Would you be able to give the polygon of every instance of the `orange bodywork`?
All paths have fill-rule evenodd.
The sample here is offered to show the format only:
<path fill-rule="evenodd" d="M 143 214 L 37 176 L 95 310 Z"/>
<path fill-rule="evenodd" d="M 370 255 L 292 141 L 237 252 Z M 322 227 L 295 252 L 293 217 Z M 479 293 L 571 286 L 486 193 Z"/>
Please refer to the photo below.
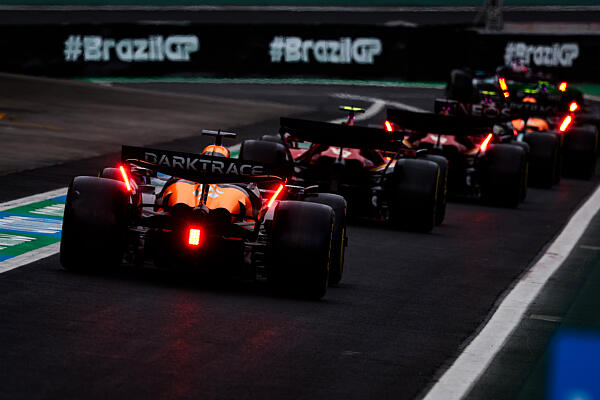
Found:
<path fill-rule="evenodd" d="M 234 216 L 233 218 L 239 217 L 242 210 L 242 205 L 245 210 L 244 218 L 254 218 L 254 212 L 250 198 L 242 188 L 231 185 L 222 185 L 210 184 L 206 205 L 210 209 L 223 208 L 227 210 Z M 162 198 L 167 200 L 165 206 L 170 207 L 182 203 L 194 208 L 201 205 L 202 195 L 202 185 L 184 180 L 174 182 L 167 187 Z"/>
<path fill-rule="evenodd" d="M 538 118 L 530 118 L 527 120 L 527 124 L 525 127 L 525 121 L 522 119 L 517 119 L 512 121 L 513 127 L 519 131 L 523 131 L 524 130 L 528 132 L 544 131 L 548 131 L 550 128 L 548 123 L 544 119 Z"/>
<path fill-rule="evenodd" d="M 223 146 L 215 145 L 210 145 L 205 147 L 202 153 L 202 154 L 211 155 L 215 155 L 219 154 L 227 158 L 231 157 L 230 156 L 230 152 L 229 149 Z"/>

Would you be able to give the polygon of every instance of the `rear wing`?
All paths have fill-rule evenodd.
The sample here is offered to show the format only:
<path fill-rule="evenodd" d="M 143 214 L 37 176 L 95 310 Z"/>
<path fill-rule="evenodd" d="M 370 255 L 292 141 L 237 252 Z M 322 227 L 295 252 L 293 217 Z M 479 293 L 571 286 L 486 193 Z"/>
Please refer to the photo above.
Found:
<path fill-rule="evenodd" d="M 382 128 L 377 128 L 358 126 L 351 126 L 324 122 L 282 117 L 280 120 L 280 135 L 290 134 L 294 139 L 319 144 L 349 148 L 387 150 L 394 151 L 398 150 L 399 142 L 406 136 L 401 132 L 387 132 Z"/>
<path fill-rule="evenodd" d="M 469 116 L 479 118 L 486 118 L 494 121 L 494 123 L 499 123 L 514 119 L 534 117 L 544 117 L 557 114 L 559 111 L 557 107 L 547 103 L 546 104 L 523 102 L 503 102 L 499 104 L 495 103 L 472 103 L 460 102 L 455 100 L 443 99 L 435 99 L 434 107 L 435 113 L 446 113 L 456 116 Z"/>
<path fill-rule="evenodd" d="M 132 164 L 168 175 L 200 183 L 240 183 L 274 181 L 283 181 L 290 174 L 289 165 L 274 165 L 221 157 L 209 156 L 192 153 L 179 152 L 148 148 L 128 146 L 123 145 L 122 150 L 122 162 Z"/>
<path fill-rule="evenodd" d="M 460 136 L 468 136 L 488 133 L 492 131 L 494 123 L 486 118 L 461 115 L 444 115 L 428 112 L 418 112 L 387 108 L 387 120 L 404 129 L 419 132 Z"/>

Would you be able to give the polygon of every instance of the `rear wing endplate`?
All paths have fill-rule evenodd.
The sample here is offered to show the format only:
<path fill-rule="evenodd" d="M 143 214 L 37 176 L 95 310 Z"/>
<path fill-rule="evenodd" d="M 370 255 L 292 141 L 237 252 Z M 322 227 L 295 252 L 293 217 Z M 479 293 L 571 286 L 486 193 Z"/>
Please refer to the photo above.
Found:
<path fill-rule="evenodd" d="M 123 145 L 122 150 L 122 162 L 129 163 L 168 175 L 200 183 L 240 183 L 274 181 L 283 181 L 290 174 L 289 165 L 274 165 L 221 157 L 209 156 L 191 153 L 179 152 L 140 147 L 128 146 Z"/>

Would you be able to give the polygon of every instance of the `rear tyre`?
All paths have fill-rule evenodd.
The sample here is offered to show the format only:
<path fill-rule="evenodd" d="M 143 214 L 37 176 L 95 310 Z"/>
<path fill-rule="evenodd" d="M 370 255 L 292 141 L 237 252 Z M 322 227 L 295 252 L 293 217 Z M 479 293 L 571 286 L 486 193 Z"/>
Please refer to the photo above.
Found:
<path fill-rule="evenodd" d="M 584 179 L 591 179 L 595 172 L 597 155 L 598 137 L 598 131 L 596 127 L 591 125 L 587 125 L 579 127 L 575 127 L 565 132 L 563 152 L 564 150 L 564 159 L 563 170 L 566 176 Z"/>
<path fill-rule="evenodd" d="M 325 193 L 317 193 L 306 196 L 304 200 L 308 202 L 324 204 L 329 206 L 333 209 L 335 218 L 334 221 L 331 258 L 329 273 L 329 285 L 338 284 L 342 278 L 344 261 L 345 249 L 347 245 L 346 226 L 347 204 L 344 198 L 340 195 Z"/>
<path fill-rule="evenodd" d="M 69 188 L 66 200 L 60 248 L 60 261 L 63 267 L 68 270 L 86 270 L 115 267 L 120 264 L 124 250 L 126 237 L 128 196 L 124 183 L 109 179 L 92 177 L 75 177 Z"/>
<path fill-rule="evenodd" d="M 322 298 L 325 294 L 328 286 L 328 282 L 333 229 L 335 216 L 332 208 L 328 205 L 297 201 L 280 201 L 275 210 L 272 228 L 271 250 L 268 259 L 268 269 L 269 279 L 277 288 L 290 290 L 295 294 L 315 299 Z"/>
<path fill-rule="evenodd" d="M 519 147 L 525 152 L 526 156 L 523 160 L 523 164 L 524 172 L 521 177 L 521 191 L 520 202 L 523 202 L 526 198 L 529 179 L 529 173 L 530 167 L 528 159 L 529 157 L 530 147 L 528 143 L 524 142 L 517 141 L 513 141 L 507 144 Z"/>
<path fill-rule="evenodd" d="M 437 192 L 439 176 L 439 167 L 435 162 L 422 159 L 399 159 L 394 168 L 390 190 L 390 220 L 394 225 L 422 232 L 430 232 L 435 225 L 436 219 Z"/>
<path fill-rule="evenodd" d="M 530 145 L 529 160 L 529 181 L 532 186 L 537 186 L 545 188 L 549 188 L 555 183 L 557 167 L 559 162 L 559 143 L 555 134 L 542 132 L 533 132 L 525 135 L 524 140 Z"/>
<path fill-rule="evenodd" d="M 448 170 L 449 163 L 445 157 L 437 155 L 426 155 L 424 158 L 427 160 L 435 162 L 439 168 L 439 175 L 437 191 L 437 195 L 435 225 L 441 225 L 445 217 L 446 210 L 447 194 Z"/>
<path fill-rule="evenodd" d="M 527 170 L 527 164 L 525 151 L 520 147 L 507 144 L 494 144 L 489 147 L 482 160 L 482 173 L 481 190 L 484 201 L 493 204 L 509 207 L 517 207 L 523 197 L 523 180 Z"/>

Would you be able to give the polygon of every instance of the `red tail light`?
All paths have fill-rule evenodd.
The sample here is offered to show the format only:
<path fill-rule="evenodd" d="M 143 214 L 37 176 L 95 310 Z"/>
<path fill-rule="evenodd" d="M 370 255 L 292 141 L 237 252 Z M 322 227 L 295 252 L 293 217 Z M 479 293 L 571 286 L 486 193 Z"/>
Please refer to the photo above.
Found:
<path fill-rule="evenodd" d="M 274 202 L 282 190 L 284 186 L 285 185 L 281 184 L 280 185 L 272 197 L 269 201 L 267 205 L 267 207 L 271 207 Z"/>
<path fill-rule="evenodd" d="M 565 92 L 567 88 L 567 82 L 561 82 L 558 88 L 560 92 Z"/>
<path fill-rule="evenodd" d="M 567 115 L 562 121 L 560 125 L 559 130 L 561 132 L 565 132 L 568 128 L 570 125 L 572 121 L 572 117 L 569 115 Z"/>
<path fill-rule="evenodd" d="M 123 179 L 126 186 L 128 192 L 131 192 L 132 190 L 129 177 L 128 176 L 127 172 L 126 172 L 124 167 L 121 165 L 119 168 Z"/>
<path fill-rule="evenodd" d="M 573 103 L 572 101 L 569 107 L 570 112 L 574 112 L 579 109 L 579 107 L 577 103 L 578 102 L 573 101 Z"/>
<path fill-rule="evenodd" d="M 385 124 L 385 128 L 387 132 L 393 132 L 393 127 L 391 123 L 391 122 L 386 120 L 384 124 Z"/>
<path fill-rule="evenodd" d="M 503 91 L 507 91 L 508 89 L 505 79 L 506 78 L 499 78 L 499 84 L 502 90 Z M 505 95 L 505 97 L 508 97 L 506 94 Z"/>
<path fill-rule="evenodd" d="M 506 92 L 503 92 L 505 98 L 508 98 L 510 96 L 509 92 L 505 91 Z"/>
<path fill-rule="evenodd" d="M 480 146 L 480 150 L 481 152 L 485 152 L 493 136 L 493 135 L 491 132 L 484 140 L 481 144 Z"/>
<path fill-rule="evenodd" d="M 196 228 L 191 228 L 189 229 L 188 240 L 188 244 L 191 246 L 199 246 L 200 242 L 201 232 L 201 230 Z"/>

